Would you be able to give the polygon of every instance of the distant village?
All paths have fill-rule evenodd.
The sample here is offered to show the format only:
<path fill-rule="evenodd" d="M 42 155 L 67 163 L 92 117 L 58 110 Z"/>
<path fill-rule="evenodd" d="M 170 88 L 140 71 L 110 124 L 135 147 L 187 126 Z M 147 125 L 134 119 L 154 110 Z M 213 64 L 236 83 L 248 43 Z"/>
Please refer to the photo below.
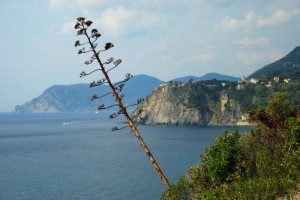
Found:
<path fill-rule="evenodd" d="M 267 83 L 254 78 L 248 79 L 246 79 L 243 75 L 243 78 L 242 79 L 238 81 L 237 90 L 244 90 L 246 87 L 246 85 L 251 83 L 254 84 L 258 84 L 265 85 L 265 87 L 270 88 L 272 87 L 272 83 L 278 83 L 280 81 L 280 77 L 276 76 L 277 77 L 273 77 L 273 81 L 268 81 Z M 283 82 L 285 83 L 289 83 L 290 81 L 290 79 L 284 79 Z"/>
<path fill-rule="evenodd" d="M 245 90 L 247 84 L 259 84 L 263 85 L 268 88 L 272 88 L 272 84 L 279 83 L 281 79 L 277 76 L 273 77 L 273 80 L 269 81 L 261 81 L 258 79 L 253 78 L 247 79 L 246 79 L 244 75 L 243 78 L 238 81 L 236 86 L 237 90 Z M 167 84 L 159 84 L 161 85 L 158 87 L 163 87 L 168 85 L 172 85 L 178 87 L 183 87 L 185 84 L 181 82 L 173 81 L 171 81 Z M 290 83 L 291 79 L 283 79 L 283 82 L 286 83 Z M 192 79 L 188 82 L 196 83 L 197 82 Z M 222 85 L 223 87 L 227 85 L 227 83 L 223 82 Z M 212 85 L 208 84 L 207 84 L 205 85 L 208 86 L 217 86 L 213 84 Z"/>

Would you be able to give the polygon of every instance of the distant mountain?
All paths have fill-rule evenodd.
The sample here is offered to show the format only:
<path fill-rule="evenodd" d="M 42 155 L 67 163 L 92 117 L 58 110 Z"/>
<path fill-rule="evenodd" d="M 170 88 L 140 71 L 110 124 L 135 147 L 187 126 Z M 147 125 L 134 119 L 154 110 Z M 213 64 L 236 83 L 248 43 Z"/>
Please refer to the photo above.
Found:
<path fill-rule="evenodd" d="M 213 79 L 217 80 L 221 80 L 235 82 L 239 80 L 240 78 L 232 76 L 224 75 L 216 73 L 208 73 L 200 77 L 192 76 L 186 76 L 174 79 L 171 81 L 175 81 L 185 83 L 189 82 L 189 80 L 193 79 L 193 81 L 198 81 L 213 80 Z"/>
<path fill-rule="evenodd" d="M 77 111 L 92 110 L 96 110 L 97 102 L 90 100 L 92 96 L 96 93 L 96 88 L 92 88 L 90 89 L 88 84 L 77 84 L 73 85 L 56 85 L 49 88 L 44 91 L 41 95 L 22 105 L 17 105 L 12 111 L 17 113 L 32 112 L 60 112 Z M 104 93 L 108 91 L 108 88 L 102 87 L 100 91 Z"/>
<path fill-rule="evenodd" d="M 264 79 L 272 80 L 274 76 L 278 76 L 283 79 L 284 78 L 289 78 L 293 80 L 300 80 L 300 46 L 298 46 L 292 51 L 284 57 L 277 61 L 268 65 L 267 65 L 260 69 L 256 71 L 247 78 L 251 78 Z"/>
<path fill-rule="evenodd" d="M 137 98 L 144 98 L 151 93 L 153 89 L 161 84 L 166 83 L 166 82 L 160 80 L 154 77 L 146 75 L 137 75 L 127 82 L 125 87 L 124 88 L 125 97 L 127 98 L 123 99 L 129 103 L 136 102 Z"/>
<path fill-rule="evenodd" d="M 91 101 L 91 97 L 95 94 L 100 96 L 110 91 L 107 85 L 91 88 L 90 89 L 89 84 L 75 84 L 73 85 L 56 85 L 49 88 L 45 90 L 42 94 L 28 102 L 27 102 L 22 105 L 16 105 L 12 112 L 18 113 L 33 112 L 74 112 L 91 111 L 95 111 L 98 106 L 104 103 L 106 105 L 111 105 L 112 99 L 108 97 L 95 101 Z M 135 103 L 138 98 L 144 98 L 152 92 L 154 88 L 166 82 L 160 80 L 154 77 L 149 76 L 145 75 L 135 75 L 131 80 L 126 83 L 126 87 L 124 87 L 123 92 L 125 96 L 123 100 L 124 104 L 130 104 Z M 215 73 L 210 73 L 203 76 L 199 77 L 188 76 L 172 80 L 175 81 L 186 83 L 191 79 L 195 81 L 216 79 L 217 80 L 222 80 L 237 81 L 239 78 L 219 74 Z"/>
<path fill-rule="evenodd" d="M 59 85 L 53 86 L 45 90 L 41 95 L 22 105 L 17 105 L 12 111 L 16 113 L 33 112 L 74 112 L 91 111 L 95 111 L 97 107 L 103 103 L 106 105 L 112 105 L 112 97 L 106 97 L 102 99 L 94 101 L 91 101 L 91 97 L 95 94 L 102 95 L 110 91 L 108 86 L 105 85 L 91 88 L 90 89 L 89 84 L 77 84 L 73 85 Z M 130 104 L 135 103 L 138 98 L 144 98 L 157 86 L 165 82 L 162 81 L 156 78 L 144 75 L 137 75 L 127 82 L 122 92 L 124 93 L 124 104 Z"/>
<path fill-rule="evenodd" d="M 91 111 L 95 111 L 98 106 L 104 103 L 106 105 L 111 105 L 113 100 L 109 96 L 98 101 L 90 101 L 91 97 L 95 94 L 100 95 L 104 94 L 110 91 L 107 85 L 91 88 L 90 89 L 89 84 L 76 84 L 66 86 L 60 85 L 53 86 L 45 90 L 41 95 L 22 105 L 17 105 L 12 111 L 17 113 L 30 112 L 70 112 Z M 281 59 L 258 70 L 249 76 L 248 78 L 266 79 L 272 80 L 274 76 L 278 76 L 282 79 L 285 78 L 289 78 L 293 80 L 300 80 L 300 46 L 297 47 L 287 55 Z M 123 92 L 125 96 L 123 100 L 124 104 L 130 104 L 135 103 L 138 98 L 144 98 L 151 94 L 153 89 L 165 82 L 153 77 L 145 75 L 137 75 L 127 82 Z M 231 76 L 223 75 L 216 73 L 209 73 L 200 77 L 192 76 L 187 76 L 174 79 L 170 81 L 177 82 L 187 83 L 192 79 L 195 81 L 205 81 L 212 80 L 237 82 L 240 78 Z"/>

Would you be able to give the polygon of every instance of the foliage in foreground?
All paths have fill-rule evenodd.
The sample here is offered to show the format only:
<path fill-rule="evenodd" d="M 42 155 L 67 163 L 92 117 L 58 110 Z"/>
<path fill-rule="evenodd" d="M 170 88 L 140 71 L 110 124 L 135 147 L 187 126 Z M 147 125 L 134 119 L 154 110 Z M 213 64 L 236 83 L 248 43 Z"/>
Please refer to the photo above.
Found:
<path fill-rule="evenodd" d="M 173 185 L 162 194 L 161 199 L 165 200 L 170 199 L 272 199 L 289 194 L 295 189 L 300 180 L 300 115 L 293 103 L 287 101 L 280 94 L 270 102 L 266 108 L 259 108 L 252 110 L 249 114 L 250 121 L 257 123 L 256 129 L 251 130 L 250 135 L 242 135 L 237 132 L 230 133 L 226 132 L 217 138 L 214 144 L 207 148 L 201 158 L 201 165 L 190 167 L 187 175 L 180 177 L 177 183 Z"/>

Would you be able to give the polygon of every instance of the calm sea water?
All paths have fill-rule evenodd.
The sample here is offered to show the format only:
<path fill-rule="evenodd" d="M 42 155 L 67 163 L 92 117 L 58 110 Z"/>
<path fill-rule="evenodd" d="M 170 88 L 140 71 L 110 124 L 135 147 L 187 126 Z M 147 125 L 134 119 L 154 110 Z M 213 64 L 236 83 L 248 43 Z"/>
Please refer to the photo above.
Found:
<path fill-rule="evenodd" d="M 152 200 L 159 199 L 161 193 L 165 188 L 149 161 L 143 150 L 139 145 L 137 140 L 128 129 L 115 132 L 109 131 L 118 121 L 107 119 L 107 114 L 83 113 L 30 114 L 18 114 L 0 113 L 0 200 L 21 199 L 27 200 L 38 199 L 98 199 L 121 200 L 125 199 L 136 200 L 147 199 Z M 179 176 L 183 175 L 189 166 L 199 163 L 199 155 L 203 152 L 204 148 L 209 146 L 218 135 L 222 134 L 224 130 L 233 130 L 238 129 L 242 132 L 248 132 L 249 128 L 219 127 L 185 127 L 163 126 L 139 126 L 140 133 L 170 182 L 175 182 Z"/>

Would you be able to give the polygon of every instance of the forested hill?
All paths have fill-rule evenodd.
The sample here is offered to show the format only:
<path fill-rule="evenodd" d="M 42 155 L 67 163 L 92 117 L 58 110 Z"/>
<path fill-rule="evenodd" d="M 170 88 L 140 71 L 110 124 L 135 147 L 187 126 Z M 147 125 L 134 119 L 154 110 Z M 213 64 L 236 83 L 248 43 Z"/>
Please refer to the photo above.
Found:
<path fill-rule="evenodd" d="M 284 57 L 279 60 L 264 67 L 256 71 L 247 78 L 266 79 L 271 79 L 274 77 L 281 77 L 282 79 L 287 78 L 295 80 L 295 79 L 300 80 L 300 46 L 298 46 L 292 51 Z"/>
<path fill-rule="evenodd" d="M 200 77 L 192 76 L 187 76 L 181 77 L 171 80 L 172 81 L 177 82 L 181 82 L 186 83 L 190 81 L 191 80 L 196 81 L 213 80 L 213 79 L 218 80 L 229 81 L 233 82 L 237 82 L 240 78 L 232 76 L 225 75 L 217 73 L 208 73 Z"/>

